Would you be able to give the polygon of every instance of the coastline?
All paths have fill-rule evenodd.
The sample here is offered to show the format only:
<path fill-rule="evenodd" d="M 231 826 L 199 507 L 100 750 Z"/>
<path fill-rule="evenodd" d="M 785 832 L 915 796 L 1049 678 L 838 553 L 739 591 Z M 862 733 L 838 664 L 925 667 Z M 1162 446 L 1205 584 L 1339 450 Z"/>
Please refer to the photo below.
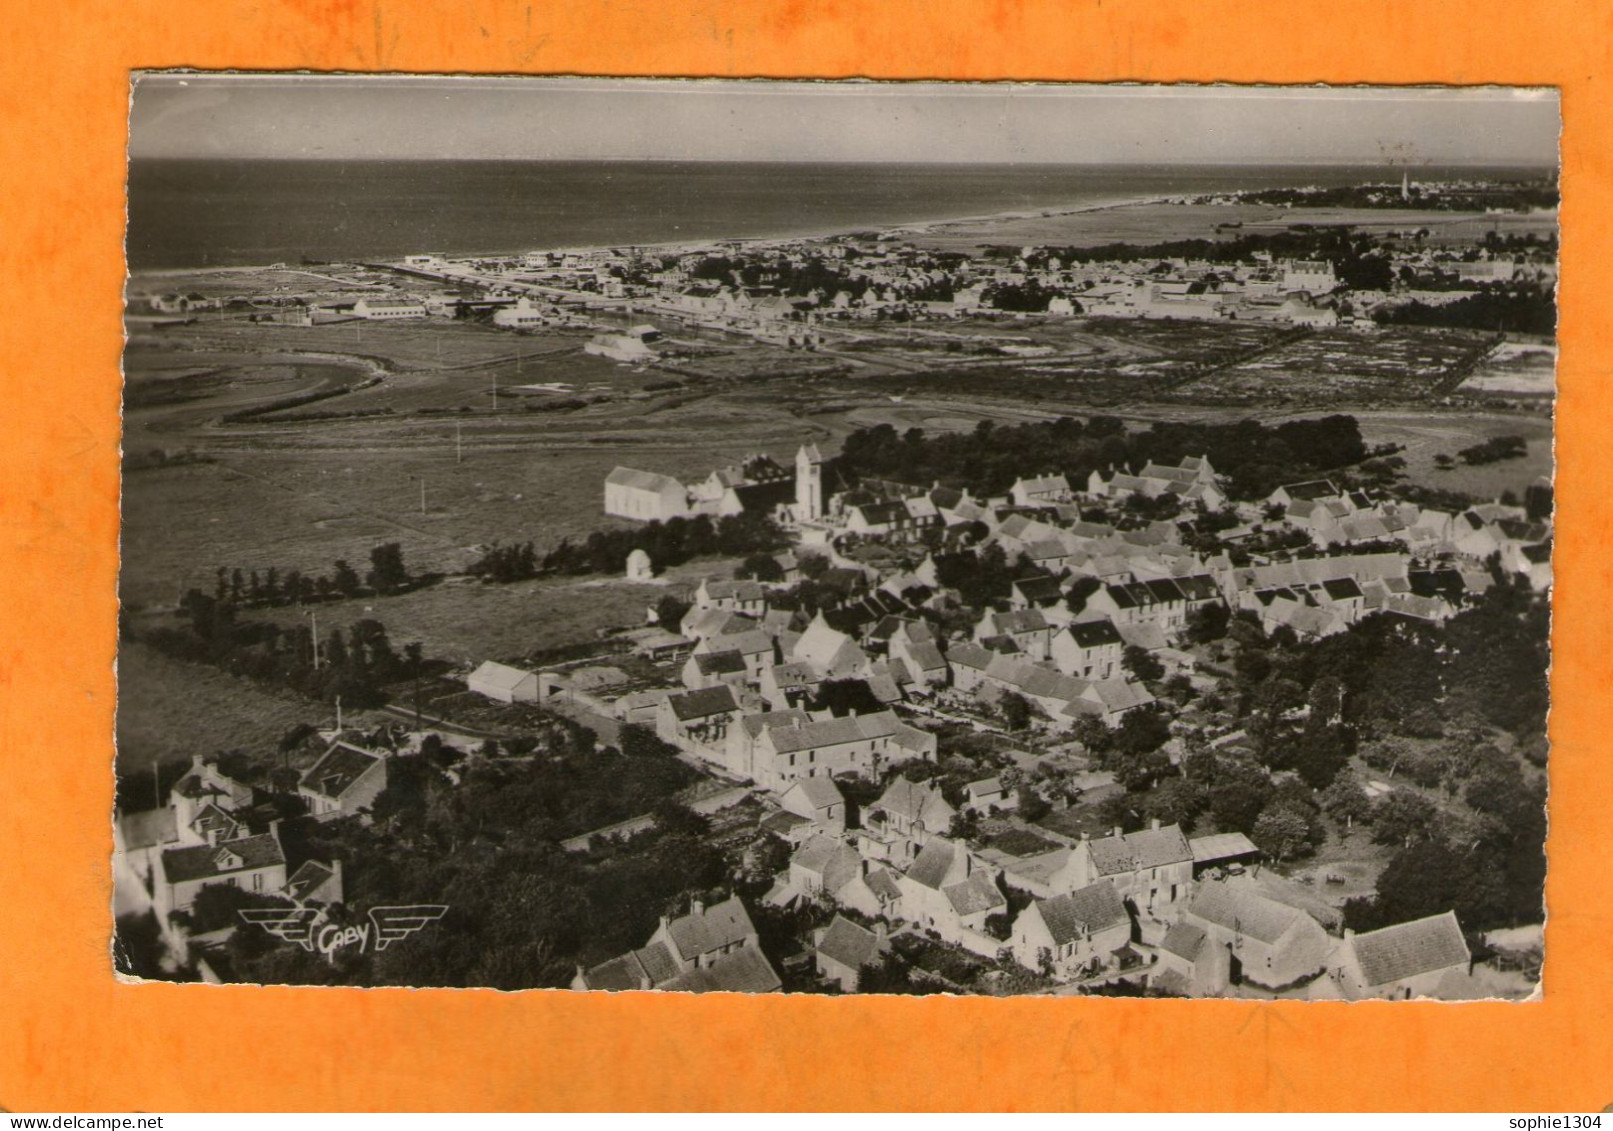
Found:
<path fill-rule="evenodd" d="M 1102 212 L 1179 201 L 1179 194 L 1122 198 L 1076 205 L 1058 205 L 1041 208 L 1007 210 L 993 213 L 904 221 L 896 224 L 843 226 L 800 233 L 786 233 L 749 237 L 717 237 L 634 243 L 553 246 L 484 252 L 445 251 L 440 253 L 447 259 L 506 256 L 513 257 L 541 254 L 587 254 L 626 248 L 666 254 L 686 254 L 720 244 L 750 249 L 800 241 L 830 240 L 869 230 L 885 233 L 927 234 L 969 226 Z M 316 264 L 275 263 L 175 268 L 126 269 L 126 280 L 195 277 L 280 270 L 310 274 Z M 385 258 L 345 261 L 353 263 L 390 263 Z"/>

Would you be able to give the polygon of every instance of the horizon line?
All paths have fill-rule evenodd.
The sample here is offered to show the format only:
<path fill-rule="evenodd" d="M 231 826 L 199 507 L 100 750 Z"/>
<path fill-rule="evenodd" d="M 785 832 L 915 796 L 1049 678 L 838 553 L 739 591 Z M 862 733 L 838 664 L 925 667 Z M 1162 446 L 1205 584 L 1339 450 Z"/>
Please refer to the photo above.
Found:
<path fill-rule="evenodd" d="M 1407 162 L 1363 160 L 1261 160 L 1204 162 L 1134 161 L 1067 161 L 1025 160 L 1021 161 L 909 160 L 675 157 L 610 155 L 604 156 L 567 156 L 489 155 L 444 157 L 403 155 L 386 156 L 318 154 L 140 154 L 129 151 L 128 161 L 234 161 L 319 162 L 323 161 L 453 163 L 517 162 L 536 163 L 595 163 L 725 165 L 811 165 L 1096 168 L 1330 168 L 1388 169 L 1412 172 L 1418 169 L 1520 169 L 1559 172 L 1560 162 L 1546 163 L 1524 160 L 1479 160 L 1457 159 L 1411 164 Z"/>

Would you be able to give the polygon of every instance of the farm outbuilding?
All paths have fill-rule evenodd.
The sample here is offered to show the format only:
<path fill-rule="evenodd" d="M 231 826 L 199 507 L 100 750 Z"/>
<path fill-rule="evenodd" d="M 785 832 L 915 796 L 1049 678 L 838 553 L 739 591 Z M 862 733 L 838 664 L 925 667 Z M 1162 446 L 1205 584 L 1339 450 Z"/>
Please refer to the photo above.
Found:
<path fill-rule="evenodd" d="M 524 702 L 533 702 L 539 699 L 539 680 L 536 674 L 491 661 L 486 661 L 467 677 L 467 687 L 471 691 L 505 703 Z"/>

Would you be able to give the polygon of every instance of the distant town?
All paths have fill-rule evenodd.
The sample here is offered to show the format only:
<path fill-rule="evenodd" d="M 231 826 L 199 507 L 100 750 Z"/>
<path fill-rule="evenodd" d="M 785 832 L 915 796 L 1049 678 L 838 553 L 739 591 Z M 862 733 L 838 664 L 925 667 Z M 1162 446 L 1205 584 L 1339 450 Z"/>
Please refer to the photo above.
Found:
<path fill-rule="evenodd" d="M 122 709 L 211 696 L 190 734 L 132 732 L 120 742 L 117 961 L 124 974 L 176 980 L 736 992 L 1062 994 L 1327 1000 L 1527 998 L 1542 958 L 1556 264 L 1555 183 L 1414 180 L 1227 194 L 801 238 L 225 269 L 131 279 L 127 554 L 121 640 L 149 674 L 129 673 Z M 405 938 L 368 932 L 396 908 L 416 909 Z"/>

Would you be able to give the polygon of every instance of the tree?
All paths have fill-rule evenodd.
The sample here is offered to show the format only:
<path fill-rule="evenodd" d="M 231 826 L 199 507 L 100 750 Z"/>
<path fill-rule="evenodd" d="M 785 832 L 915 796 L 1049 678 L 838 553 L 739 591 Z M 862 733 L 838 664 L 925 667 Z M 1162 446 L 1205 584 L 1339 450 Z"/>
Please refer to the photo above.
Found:
<path fill-rule="evenodd" d="M 1017 813 L 1025 822 L 1035 823 L 1048 815 L 1051 811 L 1051 805 L 1028 783 L 1022 783 L 1017 790 Z"/>
<path fill-rule="evenodd" d="M 1033 708 L 1029 701 L 1021 694 L 1011 690 L 1003 693 L 998 702 L 998 706 L 1006 723 L 1010 730 L 1019 731 L 1029 726 L 1033 716 Z"/>
<path fill-rule="evenodd" d="M 1107 750 L 1113 744 L 1114 732 L 1096 715 L 1082 714 L 1077 716 L 1068 730 L 1073 739 L 1081 744 L 1084 749 L 1090 752 L 1097 753 Z"/>
<path fill-rule="evenodd" d="M 368 576 L 369 586 L 379 594 L 389 594 L 406 586 L 412 580 L 406 569 L 400 544 L 395 542 L 374 547 L 370 552 L 371 569 Z"/>
<path fill-rule="evenodd" d="M 1308 726 L 1299 739 L 1293 761 L 1293 766 L 1305 783 L 1314 789 L 1326 789 L 1348 763 L 1355 750 L 1354 730 L 1340 725 Z M 1312 715 L 1313 722 L 1321 715 Z"/>
<path fill-rule="evenodd" d="M 752 579 L 762 582 L 782 582 L 785 576 L 783 568 L 774 556 L 763 552 L 758 552 L 747 556 L 735 571 L 735 578 L 740 579 Z"/>
<path fill-rule="evenodd" d="M 1161 689 L 1164 695 L 1179 705 L 1184 705 L 1194 698 L 1196 691 L 1190 678 L 1182 673 L 1178 673 L 1166 679 Z"/>
<path fill-rule="evenodd" d="M 1434 820 L 1438 812 L 1435 806 L 1421 795 L 1401 789 L 1381 797 L 1373 805 L 1370 816 L 1374 831 L 1373 840 L 1378 844 L 1407 846 L 1432 837 Z"/>
<path fill-rule="evenodd" d="M 1130 793 L 1144 792 L 1170 772 L 1170 760 L 1159 750 L 1146 751 L 1118 748 L 1109 760 L 1118 783 Z"/>
<path fill-rule="evenodd" d="M 1158 750 L 1170 738 L 1170 726 L 1168 718 L 1158 706 L 1150 705 L 1128 711 L 1114 734 L 1112 745 L 1115 750 L 1131 754 L 1145 754 Z"/>
<path fill-rule="evenodd" d="M 1165 666 L 1147 650 L 1137 645 L 1127 645 L 1123 650 L 1122 665 L 1133 678 L 1146 683 L 1154 683 L 1164 678 Z"/>
<path fill-rule="evenodd" d="M 1321 800 L 1323 810 L 1336 820 L 1342 822 L 1346 830 L 1350 829 L 1356 820 L 1367 820 L 1372 808 L 1372 801 L 1353 774 L 1341 773 L 1322 791 Z"/>
<path fill-rule="evenodd" d="M 1083 576 L 1075 579 L 1066 595 L 1066 606 L 1072 614 L 1078 615 L 1084 611 L 1088 599 L 1103 588 L 1101 580 L 1090 576 Z"/>
<path fill-rule="evenodd" d="M 1243 761 L 1219 762 L 1209 788 L 1209 812 L 1216 825 L 1225 830 L 1249 833 L 1264 808 L 1273 788 L 1269 775 L 1259 766 Z"/>
<path fill-rule="evenodd" d="M 668 631 L 678 632 L 682 621 L 690 607 L 688 603 L 671 594 L 665 594 L 659 598 L 655 607 L 656 613 L 656 623 Z"/>
<path fill-rule="evenodd" d="M 1221 602 L 1212 602 L 1201 605 L 1190 612 L 1187 617 L 1186 628 L 1188 638 L 1192 643 L 1205 644 L 1224 638 L 1231 616 L 1229 608 Z"/>
<path fill-rule="evenodd" d="M 1186 831 L 1192 831 L 1195 819 L 1208 803 L 1208 791 L 1202 784 L 1182 777 L 1172 777 L 1161 782 L 1142 799 L 1143 815 L 1149 819 L 1158 819 L 1162 825 L 1179 825 Z"/>
<path fill-rule="evenodd" d="M 1269 857 L 1278 862 L 1282 862 L 1309 844 L 1311 825 L 1304 815 L 1285 803 L 1267 807 L 1262 811 L 1249 834 L 1251 840 Z"/>

